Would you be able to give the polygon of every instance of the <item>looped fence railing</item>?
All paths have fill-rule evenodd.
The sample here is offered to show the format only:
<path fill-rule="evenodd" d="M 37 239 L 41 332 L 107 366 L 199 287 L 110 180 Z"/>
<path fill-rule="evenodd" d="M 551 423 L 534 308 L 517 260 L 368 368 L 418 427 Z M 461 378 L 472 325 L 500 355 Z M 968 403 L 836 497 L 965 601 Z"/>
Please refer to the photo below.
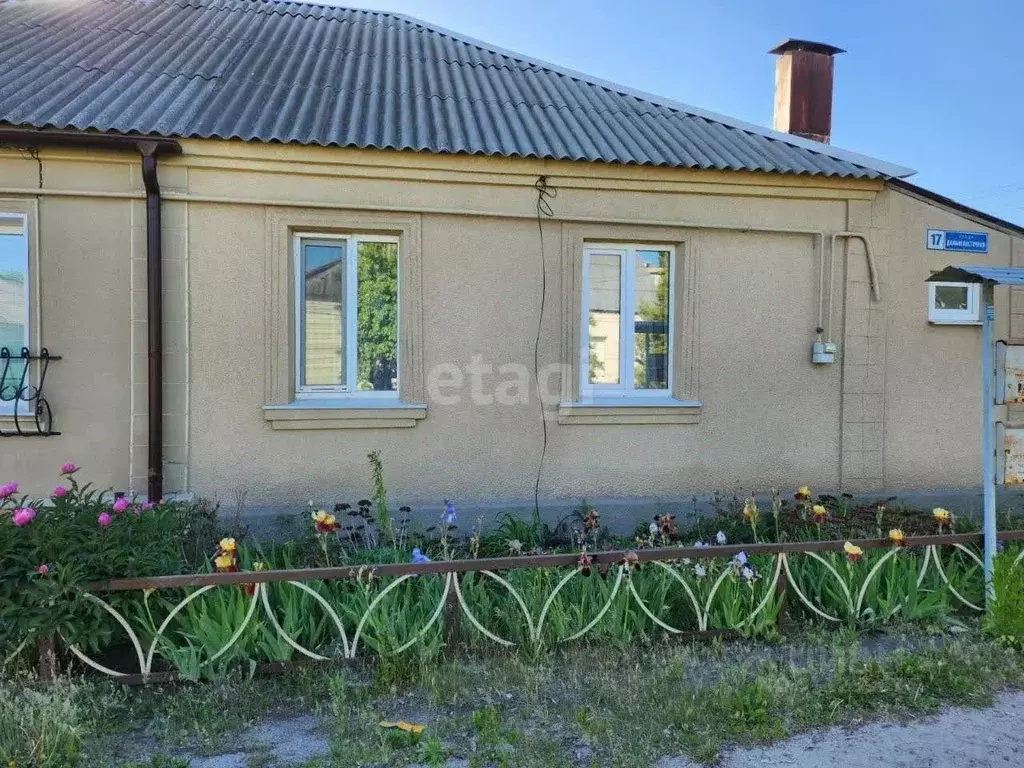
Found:
<path fill-rule="evenodd" d="M 35 355 L 26 346 L 16 352 L 7 347 L 0 347 L 0 437 L 54 436 L 61 434 L 53 428 L 53 414 L 49 403 L 43 392 L 50 363 L 61 359 L 61 356 L 51 355 L 48 349 L 44 347 Z"/>
<path fill-rule="evenodd" d="M 898 548 L 889 539 L 865 539 L 852 542 L 863 551 L 888 550 L 861 563 L 850 563 L 844 551 L 845 541 L 814 541 L 622 550 L 588 553 L 562 553 L 480 559 L 177 575 L 113 580 L 89 585 L 87 596 L 126 632 L 128 669 L 113 669 L 69 642 L 70 652 L 94 670 L 130 683 L 172 679 L 177 673 L 154 669 L 154 662 L 173 640 L 171 630 L 177 616 L 218 588 L 232 588 L 248 602 L 236 614 L 242 618 L 218 648 L 210 648 L 200 667 L 223 657 L 255 625 L 276 636 L 293 652 L 311 660 L 352 659 L 365 653 L 369 641 L 374 653 L 400 654 L 435 632 L 450 643 L 463 630 L 502 647 L 541 647 L 576 641 L 598 631 L 602 621 L 622 621 L 623 610 L 643 614 L 655 628 L 676 637 L 744 630 L 763 620 L 785 625 L 793 613 L 835 624 L 848 621 L 887 620 L 908 607 L 912 591 L 944 596 L 954 608 L 976 612 L 983 610 L 979 533 L 907 537 Z M 307 648 L 293 622 L 289 630 L 280 604 L 281 590 L 295 590 L 308 598 L 306 621 L 318 612 L 333 640 L 324 647 Z M 407 637 L 387 650 L 372 642 L 372 627 L 394 620 L 392 600 L 405 591 L 423 601 Z M 125 615 L 111 595 L 124 592 L 181 593 L 161 622 L 140 626 L 137 612 Z M 578 612 L 579 591 L 566 598 L 576 581 L 585 581 L 590 612 Z M 999 532 L 1000 542 L 1024 541 L 1024 531 Z M 905 574 L 902 581 L 893 575 L 902 557 Z M 729 601 L 743 610 L 730 612 L 720 604 Z M 683 625 L 663 608 L 670 602 Z M 893 594 L 891 584 L 902 585 L 907 594 Z M 881 581 L 887 580 L 887 594 L 877 595 Z M 661 608 L 652 605 L 652 594 L 661 599 Z M 571 614 L 571 626 L 561 619 Z"/>

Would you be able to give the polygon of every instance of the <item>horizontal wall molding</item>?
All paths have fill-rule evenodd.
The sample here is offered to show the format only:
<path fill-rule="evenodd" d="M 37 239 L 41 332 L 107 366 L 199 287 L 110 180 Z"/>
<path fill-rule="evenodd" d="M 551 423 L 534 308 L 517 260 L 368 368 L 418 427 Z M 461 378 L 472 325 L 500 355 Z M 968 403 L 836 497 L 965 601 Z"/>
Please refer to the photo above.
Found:
<path fill-rule="evenodd" d="M 599 405 L 572 403 L 562 403 L 558 409 L 558 423 L 562 425 L 666 425 L 695 424 L 699 423 L 701 408 L 700 403 L 682 403 L 670 405 L 645 405 L 641 404 Z"/>
<path fill-rule="evenodd" d="M 287 407 L 263 407 L 264 417 L 274 430 L 345 429 L 374 428 L 407 428 L 414 427 L 418 421 L 426 418 L 427 409 L 425 405 L 412 405 L 397 407 L 341 407 L 333 408 L 315 407 L 305 408 L 300 405 L 291 405 Z"/>
<path fill-rule="evenodd" d="M 200 196 L 172 192 L 161 196 L 165 201 L 229 205 L 247 205 L 283 208 L 300 208 L 345 211 L 422 214 L 536 220 L 536 213 L 528 213 L 446 208 L 425 206 L 397 206 L 380 204 L 362 205 L 349 203 L 307 200 L 293 200 Z M 669 220 L 656 220 L 556 214 L 547 221 L 557 222 L 670 227 L 694 230 L 714 230 L 738 232 L 822 236 L 822 230 L 793 227 L 773 227 L 754 224 L 728 224 L 712 222 Z M 76 197 L 100 197 L 130 199 L 144 199 L 144 194 L 61 190 L 0 188 L 0 195 L 39 196 L 53 195 Z"/>

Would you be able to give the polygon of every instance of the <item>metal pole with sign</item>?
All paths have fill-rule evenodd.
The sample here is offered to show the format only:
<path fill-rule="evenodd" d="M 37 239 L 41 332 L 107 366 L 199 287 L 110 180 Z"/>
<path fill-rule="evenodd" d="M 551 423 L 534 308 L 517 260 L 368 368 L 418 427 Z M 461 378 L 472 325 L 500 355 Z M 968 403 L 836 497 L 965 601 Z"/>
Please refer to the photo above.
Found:
<path fill-rule="evenodd" d="M 995 403 L 994 382 L 995 378 L 994 361 L 993 325 L 995 317 L 994 300 L 994 287 L 998 285 L 1024 287 L 1024 267 L 997 267 L 969 265 L 947 267 L 928 278 L 928 282 L 948 282 L 978 284 L 981 292 L 980 313 L 982 336 L 981 364 L 982 368 L 982 421 L 981 425 L 982 461 L 984 572 L 986 587 L 986 604 L 990 607 L 993 596 L 992 577 L 993 561 L 997 551 L 996 507 L 995 487 L 996 483 L 995 425 L 993 416 Z M 929 247 L 936 249 L 941 245 L 946 249 L 964 250 L 972 247 L 987 248 L 987 242 L 971 236 L 977 233 L 943 232 L 929 230 Z M 932 232 L 938 232 L 942 237 L 935 236 Z"/>
<path fill-rule="evenodd" d="M 982 441 L 984 564 L 984 573 L 986 588 L 986 605 L 993 597 L 992 580 L 993 559 L 996 551 L 996 536 L 995 463 L 993 410 L 994 406 L 993 328 L 994 316 L 993 289 L 991 285 L 986 284 L 981 287 L 982 299 L 981 315 L 982 325 L 982 352 L 981 356 L 982 374 Z"/>

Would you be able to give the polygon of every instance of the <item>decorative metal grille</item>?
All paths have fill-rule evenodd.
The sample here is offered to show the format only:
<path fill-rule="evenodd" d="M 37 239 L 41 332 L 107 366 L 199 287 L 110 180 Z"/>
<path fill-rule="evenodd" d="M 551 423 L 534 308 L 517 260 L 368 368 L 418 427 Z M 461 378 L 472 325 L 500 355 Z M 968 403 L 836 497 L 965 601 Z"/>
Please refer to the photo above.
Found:
<path fill-rule="evenodd" d="M 0 347 L 0 437 L 54 436 L 61 433 L 54 430 L 52 410 L 44 394 L 44 387 L 50 363 L 62 358 L 51 354 L 47 348 L 41 348 L 38 354 L 32 354 L 27 347 L 22 347 L 17 354 L 7 347 Z"/>

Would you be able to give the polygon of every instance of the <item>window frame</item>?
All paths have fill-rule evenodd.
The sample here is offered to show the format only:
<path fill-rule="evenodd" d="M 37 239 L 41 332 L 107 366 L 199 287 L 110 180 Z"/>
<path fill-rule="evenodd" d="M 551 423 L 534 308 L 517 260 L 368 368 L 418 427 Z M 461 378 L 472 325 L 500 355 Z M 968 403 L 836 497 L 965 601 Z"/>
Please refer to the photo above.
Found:
<path fill-rule="evenodd" d="M 606 399 L 635 400 L 672 398 L 674 383 L 675 329 L 675 276 L 677 269 L 677 249 L 674 245 L 636 242 L 622 243 L 588 243 L 582 248 L 582 269 L 580 299 L 579 397 L 582 402 Z M 638 251 L 667 252 L 669 256 L 668 275 L 668 342 L 666 365 L 666 389 L 636 389 L 633 382 L 635 357 L 636 255 Z M 589 381 L 590 327 L 589 317 L 591 256 L 617 254 L 620 258 L 619 384 L 595 384 Z"/>
<path fill-rule="evenodd" d="M 980 284 L 976 283 L 954 282 L 929 282 L 928 287 L 928 323 L 943 325 L 976 325 L 980 323 Z M 967 309 L 944 309 L 936 307 L 936 290 L 940 287 L 967 288 Z"/>
<path fill-rule="evenodd" d="M 12 359 L 16 359 L 20 356 L 22 348 L 31 348 L 33 327 L 32 318 L 32 300 L 33 296 L 32 285 L 32 234 L 30 230 L 30 216 L 28 212 L 22 211 L 12 211 L 0 209 L 0 219 L 17 219 L 21 221 L 22 235 L 25 244 L 24 253 L 24 342 L 15 349 L 10 349 Z M 0 400 L 0 415 L 7 416 L 14 414 L 19 402 L 25 406 L 31 402 L 20 397 L 9 400 Z M 31 370 L 26 381 L 34 381 Z M 2 363 L 0 365 L 0 375 L 4 372 Z"/>
<path fill-rule="evenodd" d="M 294 348 L 294 396 L 296 400 L 336 399 L 341 400 L 375 400 L 390 401 L 399 399 L 401 386 L 401 343 L 402 321 L 401 298 L 401 272 L 402 244 L 399 236 L 366 232 L 336 232 L 294 231 L 292 239 L 294 326 L 292 337 Z M 303 347 L 305 333 L 303 318 L 304 277 L 302 273 L 303 242 L 328 243 L 332 241 L 346 241 L 345 254 L 345 357 L 346 385 L 303 385 L 302 380 Z M 397 247 L 396 282 L 396 347 L 395 352 L 397 389 L 384 391 L 357 389 L 358 347 L 358 248 L 360 242 L 394 243 Z"/>

